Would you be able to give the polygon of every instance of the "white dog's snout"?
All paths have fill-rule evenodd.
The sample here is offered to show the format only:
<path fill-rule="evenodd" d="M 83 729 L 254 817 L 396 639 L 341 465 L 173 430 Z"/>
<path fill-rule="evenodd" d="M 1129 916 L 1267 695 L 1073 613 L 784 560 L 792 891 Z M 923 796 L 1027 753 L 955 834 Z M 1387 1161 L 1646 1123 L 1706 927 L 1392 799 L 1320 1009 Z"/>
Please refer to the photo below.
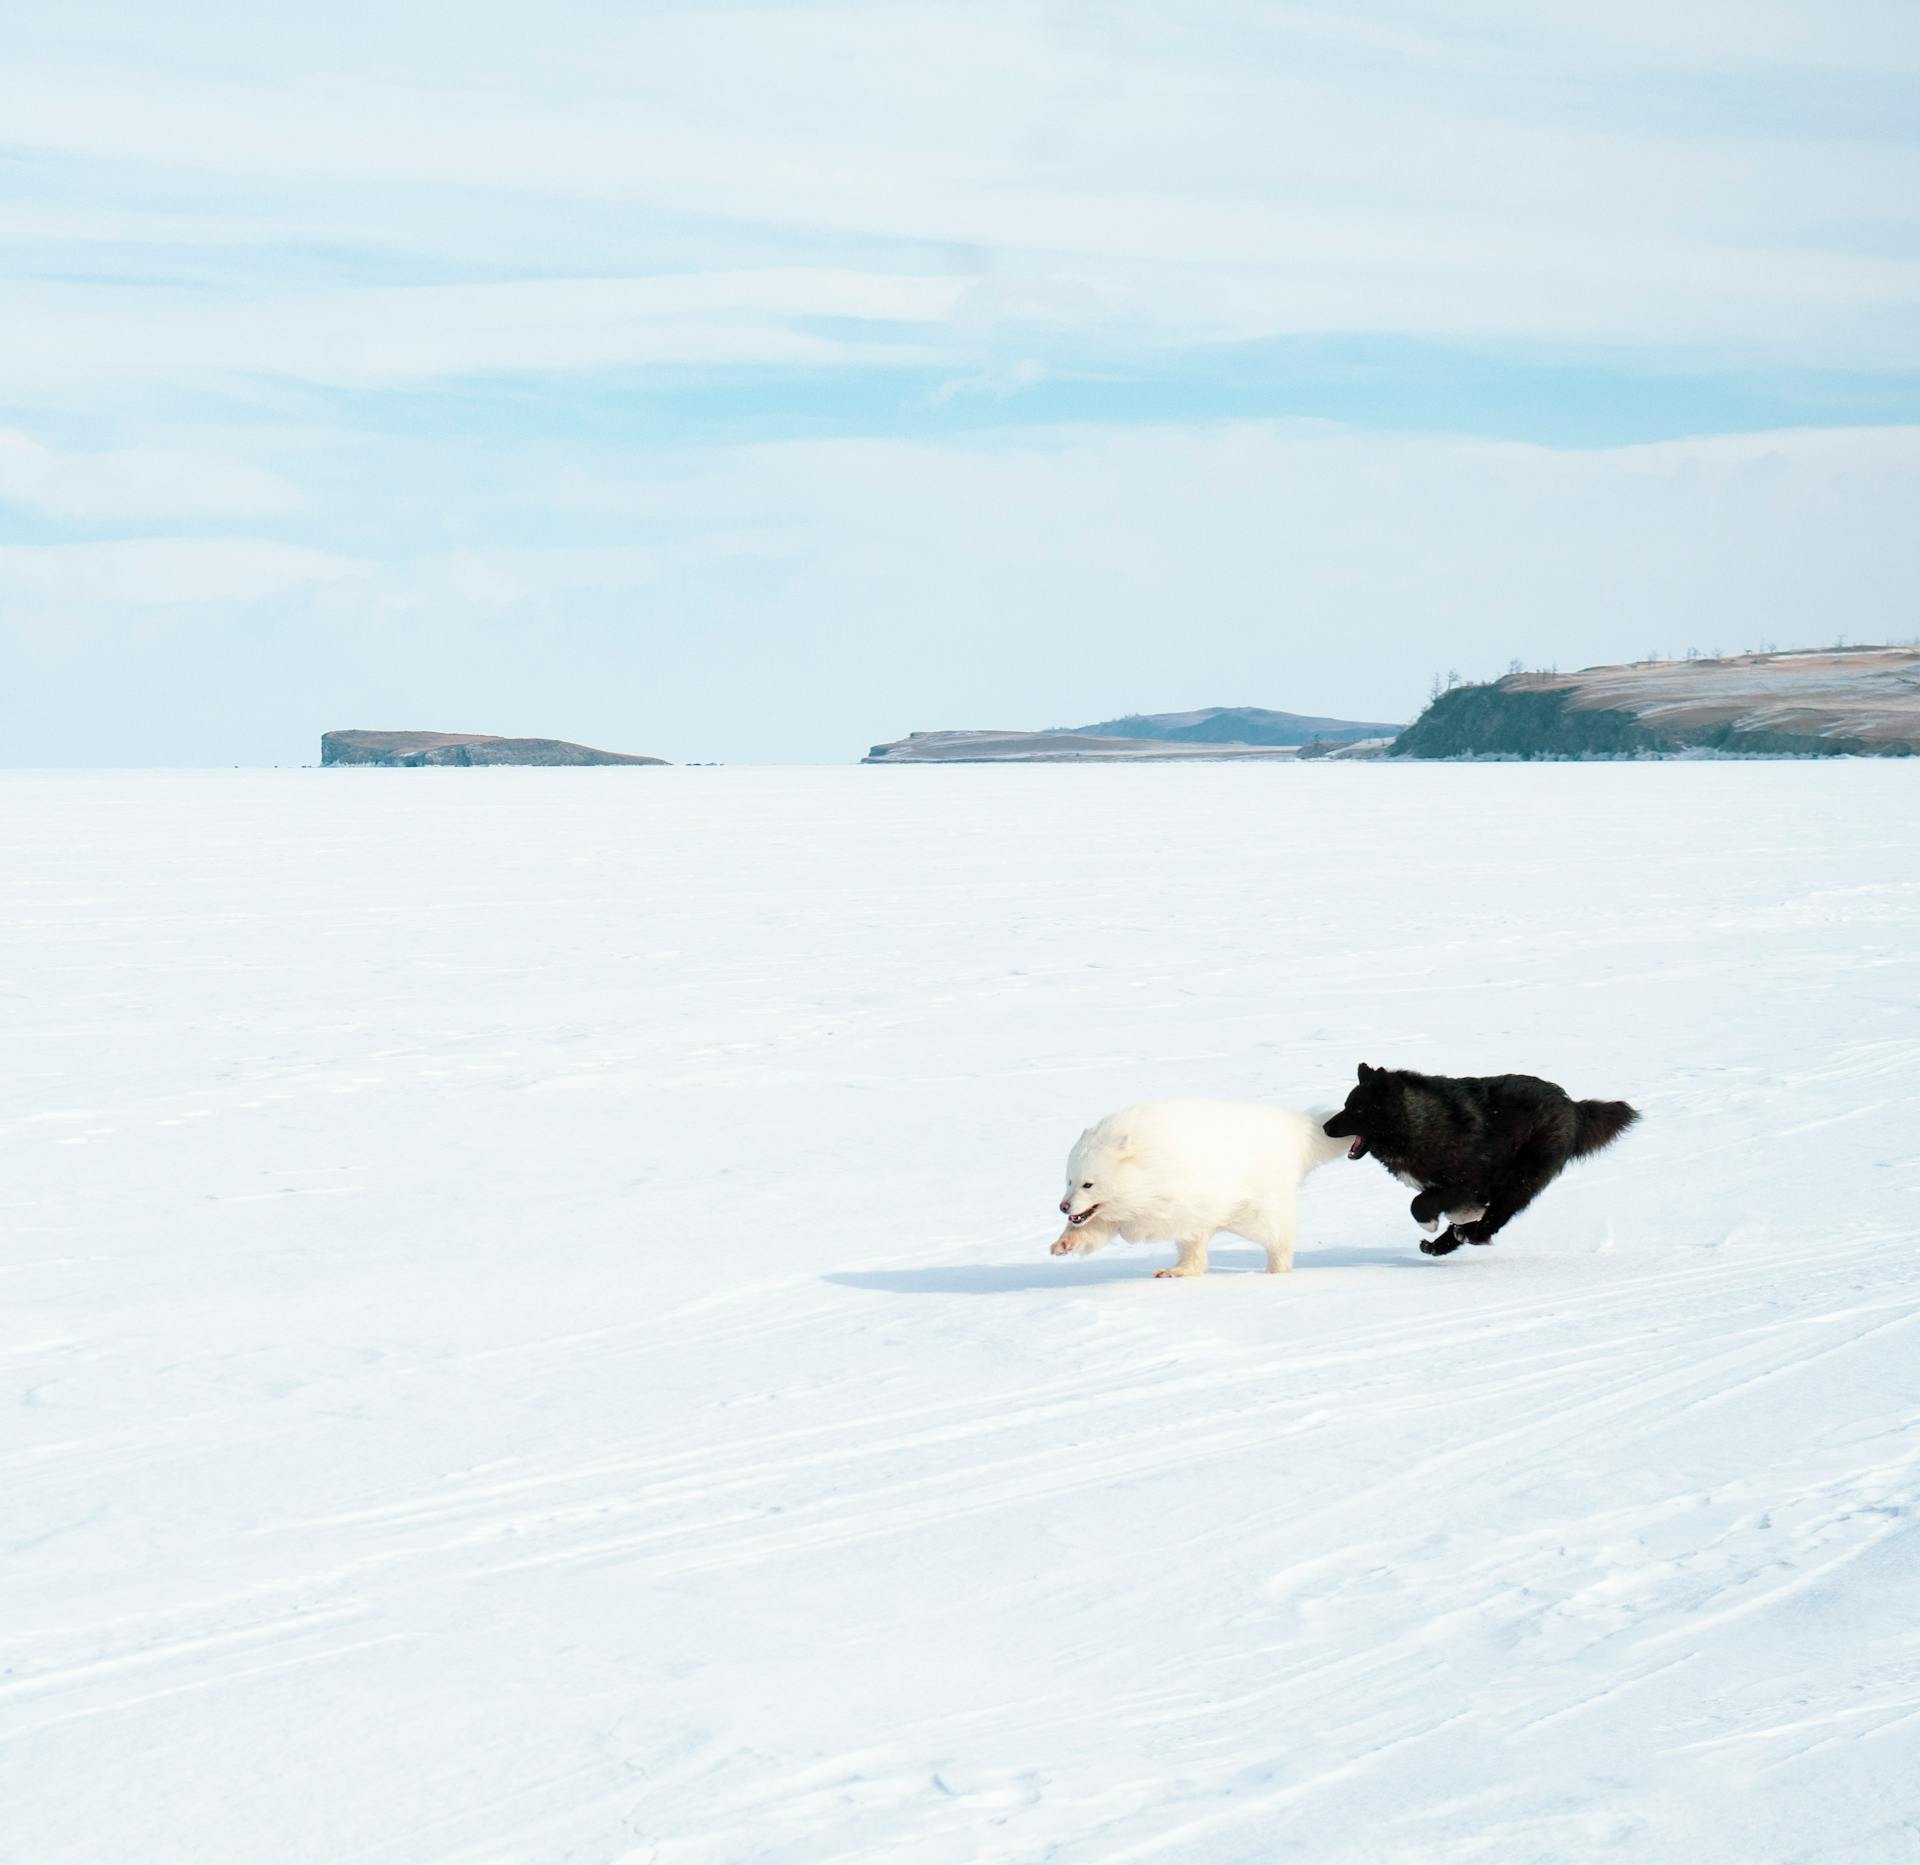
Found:
<path fill-rule="evenodd" d="M 1070 1200 L 1064 1199 L 1059 1204 L 1058 1208 L 1062 1214 L 1070 1214 L 1071 1207 Z"/>

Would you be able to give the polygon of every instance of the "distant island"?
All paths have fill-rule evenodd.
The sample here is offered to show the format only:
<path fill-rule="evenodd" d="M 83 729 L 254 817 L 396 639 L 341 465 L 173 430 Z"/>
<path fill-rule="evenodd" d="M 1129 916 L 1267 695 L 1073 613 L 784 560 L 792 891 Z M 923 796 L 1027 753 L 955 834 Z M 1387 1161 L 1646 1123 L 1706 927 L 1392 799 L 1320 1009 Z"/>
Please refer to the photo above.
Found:
<path fill-rule="evenodd" d="M 1290 759 L 1305 756 L 1378 755 L 1402 728 L 1399 724 L 1354 721 L 1244 707 L 1214 707 L 1185 712 L 1127 716 L 1090 725 L 1031 731 L 960 730 L 913 733 L 903 739 L 874 745 L 862 762 L 869 764 L 914 763 L 1184 761 L 1231 759 Z"/>
<path fill-rule="evenodd" d="M 1389 748 L 1394 758 L 1447 759 L 1480 756 L 1571 758 L 1702 753 L 1809 756 L 1910 755 L 1920 751 L 1920 648 L 1865 646 L 1794 650 L 1600 666 L 1569 672 L 1517 672 L 1487 684 L 1461 685 L 1440 694 Z"/>
<path fill-rule="evenodd" d="M 559 740 L 423 731 L 349 730 L 328 731 L 321 737 L 321 764 L 401 767 L 509 765 L 540 766 L 623 765 L 660 766 L 669 761 L 655 757 L 609 752 Z"/>

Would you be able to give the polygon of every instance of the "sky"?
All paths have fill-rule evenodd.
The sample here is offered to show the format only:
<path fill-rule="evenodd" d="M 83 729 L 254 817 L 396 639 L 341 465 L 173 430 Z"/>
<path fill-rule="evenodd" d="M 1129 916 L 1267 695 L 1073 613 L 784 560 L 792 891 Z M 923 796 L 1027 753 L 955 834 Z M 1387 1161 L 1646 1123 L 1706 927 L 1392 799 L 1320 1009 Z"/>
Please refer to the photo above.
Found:
<path fill-rule="evenodd" d="M 1436 675 L 1920 634 L 1920 10 L 1908 0 L 1401 0 L 1356 8 L 1215 0 L 687 5 L 346 0 L 301 12 L 222 0 L 73 0 L 0 14 L 0 764 L 310 764 L 324 729 L 410 727 L 552 736 L 685 761 L 844 761 L 909 730 L 1077 724 L 1131 711 L 1243 703 L 1371 720 L 1412 717 Z"/>

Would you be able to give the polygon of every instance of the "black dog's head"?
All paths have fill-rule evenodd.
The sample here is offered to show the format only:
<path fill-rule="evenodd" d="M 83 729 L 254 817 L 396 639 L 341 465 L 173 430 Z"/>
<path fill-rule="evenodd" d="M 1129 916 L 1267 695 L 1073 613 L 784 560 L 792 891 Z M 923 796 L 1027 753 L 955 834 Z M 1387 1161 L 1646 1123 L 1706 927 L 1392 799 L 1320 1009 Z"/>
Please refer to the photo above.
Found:
<path fill-rule="evenodd" d="M 1402 1136 L 1405 1126 L 1402 1086 L 1395 1071 L 1373 1068 L 1361 1062 L 1356 1086 L 1350 1091 L 1341 1110 L 1324 1123 L 1323 1131 L 1330 1138 L 1350 1138 L 1349 1159 L 1360 1159 L 1370 1151 L 1379 1152 Z"/>

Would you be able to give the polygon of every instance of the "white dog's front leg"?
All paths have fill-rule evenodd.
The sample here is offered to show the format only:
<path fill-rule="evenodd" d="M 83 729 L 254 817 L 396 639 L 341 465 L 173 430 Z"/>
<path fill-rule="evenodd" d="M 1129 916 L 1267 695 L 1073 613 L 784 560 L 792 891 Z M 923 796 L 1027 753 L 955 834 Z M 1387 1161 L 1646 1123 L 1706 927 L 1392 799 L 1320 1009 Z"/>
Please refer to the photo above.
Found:
<path fill-rule="evenodd" d="M 1179 1254 L 1174 1266 L 1154 1272 L 1156 1279 L 1202 1275 L 1207 1271 L 1210 1236 L 1204 1235 L 1196 1239 L 1180 1240 L 1177 1245 Z"/>
<path fill-rule="evenodd" d="M 1109 1242 L 1116 1233 L 1115 1227 L 1096 1217 L 1078 1226 L 1068 1225 L 1051 1246 L 1050 1253 L 1056 1256 L 1072 1254 L 1092 1254 Z"/>

